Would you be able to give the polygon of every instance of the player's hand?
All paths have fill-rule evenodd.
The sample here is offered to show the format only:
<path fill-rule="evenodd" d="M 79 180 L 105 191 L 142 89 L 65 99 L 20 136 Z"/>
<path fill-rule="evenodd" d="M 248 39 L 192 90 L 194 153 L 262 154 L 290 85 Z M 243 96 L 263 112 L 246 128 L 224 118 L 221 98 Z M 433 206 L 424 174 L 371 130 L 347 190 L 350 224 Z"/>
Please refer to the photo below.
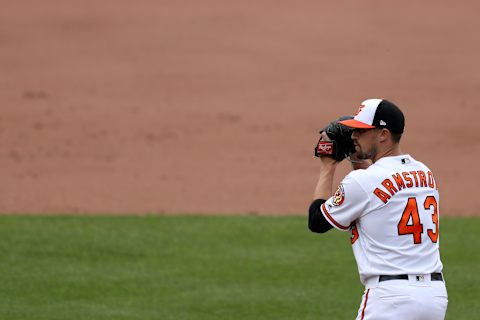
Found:
<path fill-rule="evenodd" d="M 336 161 L 333 157 L 327 156 L 320 156 L 319 159 L 320 164 L 320 168 L 323 172 L 323 170 L 335 169 L 336 165 L 340 162 L 338 161 Z M 329 141 L 330 139 L 326 133 L 325 132 L 321 132 L 320 136 L 320 140 L 323 141 Z"/>

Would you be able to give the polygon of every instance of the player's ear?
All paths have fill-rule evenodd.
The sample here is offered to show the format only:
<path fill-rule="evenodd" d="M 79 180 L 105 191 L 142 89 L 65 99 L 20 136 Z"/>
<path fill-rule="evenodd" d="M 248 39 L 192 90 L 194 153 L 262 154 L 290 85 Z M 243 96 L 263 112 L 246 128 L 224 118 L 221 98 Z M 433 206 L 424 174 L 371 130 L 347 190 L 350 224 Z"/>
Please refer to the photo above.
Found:
<path fill-rule="evenodd" d="M 380 142 L 384 142 L 389 140 L 390 138 L 391 140 L 391 134 L 389 130 L 384 128 L 383 129 L 382 128 L 378 137 Z"/>

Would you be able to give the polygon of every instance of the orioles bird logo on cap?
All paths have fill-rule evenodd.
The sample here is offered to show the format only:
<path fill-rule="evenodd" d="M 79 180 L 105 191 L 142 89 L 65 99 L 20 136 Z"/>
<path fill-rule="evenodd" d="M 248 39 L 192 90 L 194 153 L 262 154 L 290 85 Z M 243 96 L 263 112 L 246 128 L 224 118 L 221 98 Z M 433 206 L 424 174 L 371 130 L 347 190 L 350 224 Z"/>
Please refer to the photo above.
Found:
<path fill-rule="evenodd" d="M 365 105 L 361 104 L 358 109 L 355 115 L 353 116 L 356 116 L 361 112 L 364 107 L 365 109 Z"/>

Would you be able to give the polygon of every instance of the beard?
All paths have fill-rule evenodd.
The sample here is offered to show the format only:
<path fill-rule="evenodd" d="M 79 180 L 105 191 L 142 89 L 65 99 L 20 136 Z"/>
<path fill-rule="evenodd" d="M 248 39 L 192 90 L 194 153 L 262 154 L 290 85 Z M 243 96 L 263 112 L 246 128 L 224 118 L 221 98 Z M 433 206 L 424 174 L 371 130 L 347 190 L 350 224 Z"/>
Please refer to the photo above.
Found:
<path fill-rule="evenodd" d="M 356 145 L 356 157 L 361 160 L 366 160 L 368 159 L 373 160 L 377 154 L 377 148 L 374 146 L 369 150 L 368 151 L 364 150 L 358 145 Z"/>

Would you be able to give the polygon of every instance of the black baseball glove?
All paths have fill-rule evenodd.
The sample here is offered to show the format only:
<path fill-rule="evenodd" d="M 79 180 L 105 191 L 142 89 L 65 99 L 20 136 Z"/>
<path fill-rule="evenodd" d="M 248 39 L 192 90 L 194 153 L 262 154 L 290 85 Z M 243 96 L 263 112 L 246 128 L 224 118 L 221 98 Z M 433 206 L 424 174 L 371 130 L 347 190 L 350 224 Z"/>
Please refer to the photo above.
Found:
<path fill-rule="evenodd" d="M 324 128 L 320 130 L 320 133 L 325 132 L 331 140 L 329 141 L 323 141 L 320 139 L 315 148 L 315 157 L 325 156 L 329 156 L 333 158 L 338 161 L 341 161 L 355 152 L 355 148 L 351 136 L 353 128 L 348 127 L 343 125 L 337 122 L 343 120 L 352 119 L 352 116 L 343 116 L 330 123 Z"/>

